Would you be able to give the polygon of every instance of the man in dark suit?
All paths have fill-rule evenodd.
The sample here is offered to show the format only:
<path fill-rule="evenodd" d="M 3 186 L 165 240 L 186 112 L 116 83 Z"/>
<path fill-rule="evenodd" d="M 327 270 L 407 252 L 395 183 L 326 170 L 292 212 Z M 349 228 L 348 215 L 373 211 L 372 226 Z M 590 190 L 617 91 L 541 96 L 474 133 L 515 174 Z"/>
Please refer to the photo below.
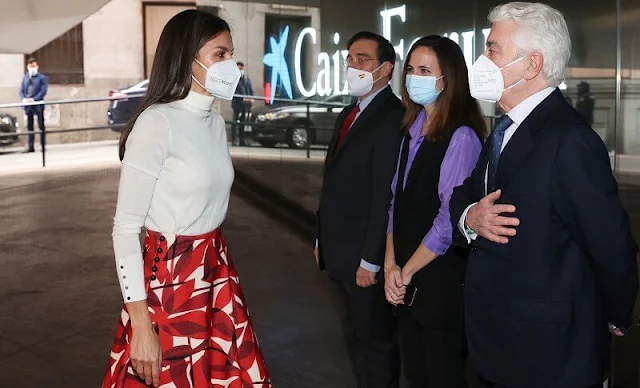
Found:
<path fill-rule="evenodd" d="M 628 217 L 621 203 L 606 147 L 577 111 L 568 104 L 557 87 L 565 77 L 571 44 L 565 21 L 561 13 L 547 5 L 532 3 L 512 3 L 494 8 L 489 17 L 492 27 L 484 57 L 476 63 L 470 73 L 471 92 L 474 97 L 497 102 L 505 112 L 487 141 L 472 176 L 454 191 L 450 204 L 452 219 L 458 230 L 472 245 L 465 282 L 465 320 L 471 361 L 484 386 L 520 388 L 572 388 L 601 387 L 609 368 L 609 326 L 616 335 L 624 334 L 620 329 L 630 325 L 638 287 L 636 256 L 637 247 L 632 237 Z"/>
<path fill-rule="evenodd" d="M 232 100 L 233 118 L 232 125 L 232 144 L 234 145 L 245 146 L 244 132 L 245 126 L 236 122 L 245 122 L 249 119 L 249 115 L 252 109 L 253 99 L 246 97 L 234 97 Z M 236 88 L 235 94 L 245 96 L 253 96 L 254 92 L 251 81 L 245 72 L 245 66 L 243 62 L 238 62 L 237 65 L 242 74 L 241 78 Z"/>
<path fill-rule="evenodd" d="M 48 78 L 39 71 L 39 67 L 35 58 L 30 58 L 27 62 L 27 73 L 24 75 L 19 94 L 22 102 L 31 102 L 44 100 L 48 90 Z M 41 143 L 44 148 L 45 138 L 44 109 L 44 105 L 33 105 L 24 107 L 27 118 L 27 127 L 29 132 L 34 132 L 34 115 L 38 120 L 38 124 L 41 135 Z M 28 145 L 27 152 L 34 152 L 34 133 L 28 135 Z"/>
<path fill-rule="evenodd" d="M 391 195 L 390 188 L 395 169 L 401 136 L 401 122 L 404 112 L 401 101 L 394 95 L 389 85 L 396 59 L 394 48 L 386 39 L 374 33 L 362 32 L 355 35 L 348 43 L 347 80 L 352 95 L 359 97 L 358 103 L 345 108 L 338 117 L 325 162 L 323 183 L 318 214 L 318 240 L 315 255 L 320 268 L 326 269 L 334 284 L 336 308 L 343 319 L 346 339 L 359 388 L 398 387 L 399 357 L 394 335 L 393 318 L 390 305 L 386 303 L 383 289 L 384 279 L 381 269 L 384 259 L 387 218 Z"/>

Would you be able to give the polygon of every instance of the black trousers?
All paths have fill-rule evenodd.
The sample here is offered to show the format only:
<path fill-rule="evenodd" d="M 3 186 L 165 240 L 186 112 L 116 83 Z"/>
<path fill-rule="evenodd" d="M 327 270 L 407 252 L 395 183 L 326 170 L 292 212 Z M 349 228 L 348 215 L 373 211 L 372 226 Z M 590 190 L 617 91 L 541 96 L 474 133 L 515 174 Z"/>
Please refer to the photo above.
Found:
<path fill-rule="evenodd" d="M 481 388 L 510 388 L 505 386 L 493 383 L 489 381 L 484 379 L 480 376 L 478 376 L 478 387 Z M 604 384 L 597 384 L 599 385 L 595 385 L 588 387 L 584 387 L 587 388 L 602 388 Z"/>
<path fill-rule="evenodd" d="M 409 388 L 463 388 L 468 386 L 464 377 L 463 338 L 462 329 L 448 330 L 423 327 L 413 316 L 409 308 L 401 305 L 397 310 L 403 369 L 404 369 Z"/>
<path fill-rule="evenodd" d="M 234 109 L 233 114 L 233 120 L 231 130 L 232 140 L 232 144 L 235 145 L 237 144 L 241 146 L 245 145 L 244 135 L 245 135 L 244 131 L 245 125 L 243 124 L 238 124 L 238 121 L 242 122 L 246 120 L 249 109 L 239 110 Z M 235 141 L 238 140 L 238 142 Z"/>
<path fill-rule="evenodd" d="M 356 376 L 358 388 L 399 388 L 400 365 L 399 353 L 395 331 L 395 322 L 390 305 L 386 302 L 382 282 L 367 288 L 362 288 L 355 285 L 355 273 L 353 283 L 333 281 L 333 304 L 343 323 L 343 330 L 353 369 Z"/>
<path fill-rule="evenodd" d="M 39 131 L 40 129 L 40 136 L 41 144 L 44 148 L 45 140 L 45 135 L 44 112 L 44 106 L 29 106 L 25 111 L 27 118 L 27 128 L 29 132 L 34 132 L 34 116 L 37 116 Z M 28 134 L 28 150 L 34 150 L 35 134 Z"/>

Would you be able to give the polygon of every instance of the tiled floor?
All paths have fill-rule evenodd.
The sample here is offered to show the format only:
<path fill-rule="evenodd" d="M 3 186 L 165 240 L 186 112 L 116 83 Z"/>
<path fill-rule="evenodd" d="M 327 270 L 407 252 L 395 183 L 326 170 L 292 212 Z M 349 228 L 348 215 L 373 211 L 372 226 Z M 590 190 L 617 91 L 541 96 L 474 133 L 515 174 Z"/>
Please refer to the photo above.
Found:
<path fill-rule="evenodd" d="M 72 388 L 96 387 L 100 385 L 121 304 L 121 299 L 115 276 L 110 236 L 111 220 L 114 212 L 118 173 L 113 162 L 86 166 L 67 171 L 63 165 L 42 171 L 0 175 L 0 388 Z M 309 246 L 250 204 L 234 196 L 224 229 L 241 276 L 253 318 L 276 388 L 347 388 L 352 386 L 345 352 L 341 342 L 338 322 L 331 308 L 326 278 L 315 269 Z M 302 205 L 312 210 L 317 199 L 313 195 L 321 183 L 321 164 L 275 158 L 243 163 L 237 159 L 236 167 L 267 182 L 278 182 L 284 195 L 299 199 Z M 624 339 L 615 343 L 617 388 L 637 387 L 640 362 L 640 329 L 635 329 Z M 622 187 L 622 197 L 630 213 L 636 236 L 640 236 L 640 184 L 630 177 Z"/>
<path fill-rule="evenodd" d="M 0 388 L 44 388 L 97 387 L 101 383 L 121 304 L 121 298 L 116 279 L 110 239 L 110 224 L 115 208 L 117 169 L 86 171 L 58 182 L 49 174 L 44 182 L 35 175 L 28 185 L 13 189 L 0 189 L 0 373 Z M 346 357 L 340 339 L 338 321 L 331 312 L 329 294 L 325 292 L 326 278 L 316 270 L 310 247 L 247 203 L 233 196 L 224 229 L 241 276 L 251 313 L 276 387 L 350 387 Z"/>

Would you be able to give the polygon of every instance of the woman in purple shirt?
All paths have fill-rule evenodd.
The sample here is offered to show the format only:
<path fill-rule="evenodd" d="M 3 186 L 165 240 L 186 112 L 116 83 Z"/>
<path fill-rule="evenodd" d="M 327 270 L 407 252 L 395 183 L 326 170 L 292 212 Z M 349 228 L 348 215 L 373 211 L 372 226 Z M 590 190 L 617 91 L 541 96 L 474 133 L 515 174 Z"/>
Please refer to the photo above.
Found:
<path fill-rule="evenodd" d="M 385 263 L 385 289 L 387 300 L 397 308 L 403 363 L 410 388 L 436 387 L 441 388 L 464 387 L 462 286 L 464 279 L 466 252 L 452 246 L 453 228 L 449 211 L 449 201 L 454 187 L 459 186 L 471 174 L 482 148 L 481 140 L 486 136 L 486 126 L 477 102 L 469 95 L 468 72 L 461 48 L 450 39 L 438 36 L 426 36 L 412 46 L 404 66 L 403 102 L 407 110 L 403 123 L 406 131 L 402 144 L 396 174 L 392 183 L 393 198 L 390 206 Z"/>

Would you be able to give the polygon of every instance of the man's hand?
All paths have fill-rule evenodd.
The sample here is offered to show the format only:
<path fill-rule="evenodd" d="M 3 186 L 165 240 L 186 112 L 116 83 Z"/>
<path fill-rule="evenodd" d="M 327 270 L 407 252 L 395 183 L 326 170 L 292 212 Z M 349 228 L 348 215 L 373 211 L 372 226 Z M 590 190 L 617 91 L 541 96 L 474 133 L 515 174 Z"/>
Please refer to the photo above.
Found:
<path fill-rule="evenodd" d="M 496 205 L 495 202 L 501 197 L 501 189 L 489 194 L 474 206 L 469 209 L 464 223 L 479 235 L 491 241 L 502 244 L 507 244 L 509 241 L 508 237 L 512 237 L 516 235 L 516 231 L 515 227 L 519 226 L 520 220 L 514 217 L 509 217 L 501 216 L 501 214 L 515 212 L 515 206 L 506 204 L 504 205 Z"/>
<path fill-rule="evenodd" d="M 314 249 L 314 254 L 316 263 L 319 267 L 319 249 L 317 245 Z"/>
<path fill-rule="evenodd" d="M 377 283 L 375 277 L 376 273 L 367 270 L 361 267 L 359 267 L 356 274 L 356 284 L 360 287 L 366 288 L 371 286 Z"/>

